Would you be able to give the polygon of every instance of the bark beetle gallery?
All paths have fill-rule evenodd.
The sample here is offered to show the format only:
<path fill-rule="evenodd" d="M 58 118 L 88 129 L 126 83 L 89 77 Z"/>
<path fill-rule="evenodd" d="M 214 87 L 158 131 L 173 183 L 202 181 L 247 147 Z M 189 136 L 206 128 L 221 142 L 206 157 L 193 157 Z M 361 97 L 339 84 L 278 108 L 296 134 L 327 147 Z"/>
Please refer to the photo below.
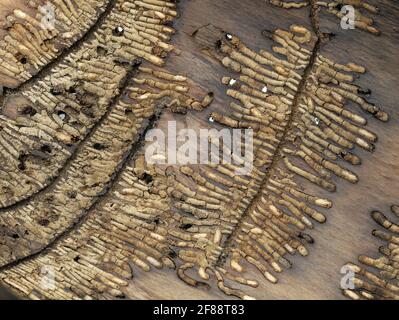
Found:
<path fill-rule="evenodd" d="M 338 178 L 357 184 L 359 178 L 352 168 L 361 164 L 358 148 L 373 152 L 378 136 L 367 128 L 367 120 L 387 122 L 389 117 L 383 108 L 367 101 L 370 91 L 355 82 L 367 69 L 354 61 L 339 63 L 331 56 L 321 54 L 321 46 L 330 39 L 319 27 L 319 11 L 324 10 L 341 18 L 340 7 L 350 4 L 356 8 L 356 27 L 376 35 L 380 33 L 363 11 L 378 13 L 376 6 L 360 0 L 319 1 L 269 1 L 282 9 L 304 8 L 310 12 L 311 26 L 293 24 L 260 33 L 273 43 L 272 48 L 255 49 L 237 35 L 208 24 L 190 35 L 196 50 L 217 63 L 224 73 L 219 82 L 225 87 L 225 96 L 232 99 L 227 112 L 210 108 L 214 98 L 213 88 L 203 88 L 185 76 L 168 71 L 168 55 L 184 50 L 171 44 L 174 22 L 178 17 L 179 4 L 171 0 L 55 0 L 51 1 L 27 1 L 24 9 L 14 8 L 2 21 L 4 36 L 0 44 L 0 77 L 4 91 L 0 101 L 0 281 L 17 294 L 32 299 L 88 299 L 129 298 L 127 287 L 144 271 L 152 273 L 156 269 L 169 269 L 185 283 L 201 290 L 215 286 L 226 295 L 246 299 L 255 298 L 244 289 L 260 285 L 248 270 L 255 269 L 270 283 L 276 284 L 282 271 L 292 266 L 289 256 L 297 253 L 305 257 L 315 239 L 306 231 L 326 221 L 326 214 L 333 203 L 316 190 L 336 191 Z M 202 125 L 229 128 L 251 128 L 254 132 L 254 170 L 242 176 L 235 175 L 236 165 L 224 163 L 218 164 L 173 166 L 150 164 L 144 158 L 145 136 L 150 129 L 157 127 L 165 115 L 172 113 L 187 115 L 206 113 L 211 121 Z M 396 298 L 397 287 L 382 278 L 398 279 L 398 268 L 395 255 L 398 240 L 387 233 L 374 233 L 390 243 L 380 251 L 386 256 L 377 260 L 361 256 L 360 262 L 383 270 L 380 278 L 355 265 L 350 265 L 356 274 L 357 289 L 343 291 L 350 298 Z M 41 7 L 47 3 L 53 7 L 56 23 L 50 28 L 43 28 Z M 397 226 L 379 213 L 373 213 L 373 218 L 389 231 L 397 232 Z M 43 287 L 43 269 L 51 270 L 54 284 Z"/>

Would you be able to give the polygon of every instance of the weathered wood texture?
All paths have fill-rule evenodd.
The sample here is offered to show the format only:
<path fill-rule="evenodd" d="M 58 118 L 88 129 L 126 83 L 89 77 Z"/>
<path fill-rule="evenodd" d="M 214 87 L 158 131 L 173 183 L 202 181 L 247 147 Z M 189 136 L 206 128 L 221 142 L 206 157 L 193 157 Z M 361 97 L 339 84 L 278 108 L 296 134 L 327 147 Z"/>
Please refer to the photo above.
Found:
<path fill-rule="evenodd" d="M 252 276 L 262 284 L 256 289 L 246 289 L 248 293 L 262 299 L 341 299 L 340 282 L 340 269 L 347 261 L 356 261 L 359 254 L 373 255 L 378 247 L 378 242 L 370 234 L 374 224 L 368 214 L 373 209 L 388 210 L 390 204 L 397 203 L 399 195 L 399 164 L 397 160 L 399 153 L 399 143 L 397 137 L 399 110 L 396 105 L 399 95 L 397 88 L 399 65 L 397 54 L 399 47 L 398 24 L 399 14 L 399 5 L 389 0 L 378 1 L 381 12 L 373 17 L 382 33 L 380 38 L 358 30 L 341 30 L 338 19 L 324 13 L 320 13 L 320 24 L 322 31 L 336 33 L 335 37 L 321 48 L 321 54 L 343 63 L 353 61 L 366 67 L 367 73 L 361 77 L 358 84 L 372 90 L 371 101 L 383 108 L 391 117 L 389 123 L 381 123 L 369 117 L 369 129 L 379 136 L 376 151 L 372 154 L 358 150 L 358 154 L 362 159 L 362 165 L 352 169 L 360 176 L 360 181 L 355 185 L 336 179 L 337 192 L 333 194 L 318 190 L 318 195 L 331 199 L 334 204 L 333 208 L 325 211 L 328 221 L 323 225 L 317 225 L 315 229 L 309 232 L 315 239 L 308 257 L 290 257 L 294 267 L 279 276 L 279 283 L 275 285 L 266 282 L 256 271 Z M 174 26 L 177 31 L 172 42 L 182 53 L 168 57 L 166 69 L 172 72 L 185 74 L 206 91 L 215 92 L 215 101 L 211 107 L 201 113 L 193 113 L 186 116 L 180 115 L 164 114 L 159 124 L 161 128 L 166 121 L 175 118 L 181 126 L 196 127 L 207 120 L 210 113 L 215 110 L 226 110 L 232 100 L 226 96 L 225 89 L 220 82 L 221 77 L 229 73 L 219 64 L 212 60 L 199 50 L 192 36 L 193 32 L 209 24 L 238 36 L 253 49 L 269 49 L 272 43 L 262 35 L 261 31 L 287 28 L 293 23 L 305 25 L 310 28 L 309 7 L 298 10 L 284 10 L 270 5 L 268 1 L 260 0 L 243 1 L 239 0 L 189 0 L 180 2 L 179 9 L 181 15 Z M 174 271 L 154 271 L 149 273 L 137 272 L 128 290 L 131 299 L 227 299 L 217 288 L 206 291 L 189 287 L 174 276 Z"/>

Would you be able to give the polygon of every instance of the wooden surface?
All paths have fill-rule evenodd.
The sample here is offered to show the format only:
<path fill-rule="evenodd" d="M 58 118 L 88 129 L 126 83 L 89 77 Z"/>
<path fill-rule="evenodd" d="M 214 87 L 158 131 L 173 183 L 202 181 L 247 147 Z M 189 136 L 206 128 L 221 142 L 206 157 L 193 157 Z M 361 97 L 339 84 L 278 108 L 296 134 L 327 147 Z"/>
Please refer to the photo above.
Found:
<path fill-rule="evenodd" d="M 320 14 L 320 25 L 323 31 L 333 32 L 337 35 L 321 49 L 322 54 L 339 62 L 355 62 L 367 67 L 367 73 L 358 80 L 360 85 L 372 89 L 370 101 L 376 103 L 389 113 L 391 118 L 388 123 L 383 123 L 369 117 L 369 129 L 379 136 L 376 151 L 371 154 L 357 149 L 357 153 L 363 161 L 361 166 L 354 168 L 360 179 L 359 183 L 353 185 L 342 180 L 335 180 L 338 187 L 334 194 L 317 190 L 318 194 L 333 200 L 334 207 L 326 211 L 328 220 L 326 224 L 317 226 L 310 233 L 315 239 L 308 257 L 290 257 L 294 267 L 279 276 L 279 283 L 275 285 L 268 283 L 254 271 L 252 277 L 260 281 L 261 285 L 256 289 L 248 289 L 249 294 L 264 299 L 341 299 L 340 282 L 340 268 L 348 261 L 356 262 L 358 254 L 367 254 L 371 256 L 377 252 L 378 242 L 370 234 L 374 226 L 368 212 L 376 208 L 387 212 L 390 205 L 399 202 L 399 171 L 398 110 L 399 91 L 397 87 L 399 70 L 399 37 L 398 33 L 399 5 L 387 0 L 378 1 L 381 9 L 380 15 L 372 15 L 383 35 L 377 37 L 358 30 L 342 30 L 339 26 L 339 20 L 329 15 Z M 202 27 L 210 24 L 238 36 L 253 49 L 270 49 L 271 42 L 262 36 L 261 31 L 266 29 L 287 28 L 294 23 L 310 26 L 309 7 L 298 10 L 285 10 L 274 7 L 264 0 L 182 0 L 179 5 L 180 17 L 174 25 L 177 32 L 172 42 L 182 53 L 168 57 L 166 70 L 185 74 L 206 91 L 214 91 L 216 99 L 212 106 L 200 114 L 191 113 L 186 116 L 174 116 L 165 113 L 159 125 L 174 117 L 184 126 L 196 127 L 214 110 L 225 108 L 232 101 L 225 95 L 225 91 L 220 82 L 220 78 L 228 73 L 222 66 L 206 57 L 195 42 L 192 33 Z M 148 273 L 137 273 L 128 290 L 131 298 L 146 299 L 227 299 L 224 295 L 215 288 L 208 291 L 189 287 L 173 275 L 174 271 L 155 271 Z M 10 2 L 1 0 L 2 4 Z"/>

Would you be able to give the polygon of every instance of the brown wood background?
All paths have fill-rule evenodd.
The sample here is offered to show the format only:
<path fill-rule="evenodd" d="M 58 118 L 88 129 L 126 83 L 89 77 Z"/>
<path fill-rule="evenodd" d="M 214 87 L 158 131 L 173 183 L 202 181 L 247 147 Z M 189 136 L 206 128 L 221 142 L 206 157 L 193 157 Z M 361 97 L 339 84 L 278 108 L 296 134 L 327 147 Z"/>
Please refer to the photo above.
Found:
<path fill-rule="evenodd" d="M 315 229 L 309 232 L 315 239 L 308 257 L 292 256 L 293 268 L 279 275 L 279 283 L 275 285 L 268 283 L 256 272 L 252 272 L 252 277 L 260 281 L 261 285 L 256 289 L 246 289 L 250 294 L 262 299 L 341 299 L 340 282 L 340 268 L 348 261 L 356 261 L 359 254 L 376 255 L 379 242 L 371 236 L 371 231 L 375 226 L 368 213 L 374 209 L 388 211 L 390 204 L 399 203 L 399 109 L 397 105 L 399 101 L 399 2 L 386 0 L 369 2 L 377 3 L 381 10 L 380 15 L 369 15 L 375 18 L 377 27 L 383 32 L 380 38 L 359 30 L 342 30 L 339 25 L 339 19 L 321 12 L 320 21 L 322 31 L 334 32 L 336 36 L 321 48 L 322 55 L 342 63 L 353 62 L 366 66 L 368 72 L 360 78 L 357 83 L 373 91 L 369 100 L 383 107 L 391 116 L 389 123 L 383 123 L 370 117 L 369 128 L 379 136 L 376 151 L 372 153 L 356 150 L 363 161 L 361 166 L 352 169 L 360 176 L 360 182 L 355 185 L 337 179 L 337 192 L 333 194 L 317 189 L 317 193 L 334 201 L 334 207 L 326 211 L 328 220 L 325 225 L 317 225 Z M 175 24 L 176 34 L 171 42 L 182 52 L 167 58 L 167 70 L 185 74 L 206 91 L 214 91 L 216 100 L 210 108 L 200 113 L 191 113 L 186 116 L 176 116 L 166 113 L 158 126 L 173 117 L 184 126 L 194 127 L 205 121 L 212 110 L 227 108 L 231 100 L 225 94 L 225 89 L 220 82 L 220 77 L 230 74 L 223 67 L 208 58 L 200 51 L 191 34 L 201 27 L 211 24 L 238 36 L 252 49 L 270 49 L 272 43 L 261 35 L 261 31 L 287 28 L 294 23 L 310 27 L 309 8 L 294 10 L 285 10 L 271 6 L 267 0 L 182 0 L 179 5 L 180 17 Z M 224 295 L 214 288 L 209 291 L 188 287 L 175 276 L 174 271 L 137 272 L 128 290 L 131 298 L 146 299 L 227 299 Z M 4 18 L 11 8 L 24 6 L 25 1 L 0 0 L 0 19 Z"/>

